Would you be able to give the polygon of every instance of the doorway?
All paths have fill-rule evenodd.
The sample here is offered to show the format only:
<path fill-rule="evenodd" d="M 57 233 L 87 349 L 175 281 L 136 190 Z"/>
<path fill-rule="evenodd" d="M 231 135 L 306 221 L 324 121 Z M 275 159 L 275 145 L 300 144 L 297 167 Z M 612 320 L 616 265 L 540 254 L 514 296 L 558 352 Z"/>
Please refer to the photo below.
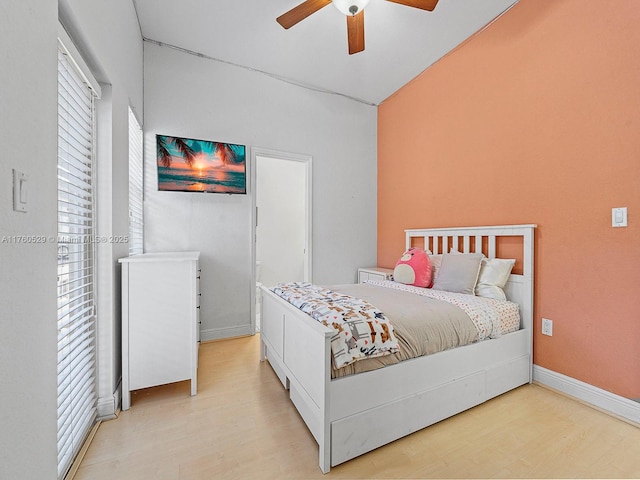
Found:
<path fill-rule="evenodd" d="M 253 154 L 255 199 L 253 226 L 254 250 L 254 281 L 256 289 L 253 305 L 254 331 L 259 331 L 260 317 L 260 285 L 271 286 L 281 282 L 302 281 L 311 281 L 311 157 L 261 149 L 254 149 Z"/>

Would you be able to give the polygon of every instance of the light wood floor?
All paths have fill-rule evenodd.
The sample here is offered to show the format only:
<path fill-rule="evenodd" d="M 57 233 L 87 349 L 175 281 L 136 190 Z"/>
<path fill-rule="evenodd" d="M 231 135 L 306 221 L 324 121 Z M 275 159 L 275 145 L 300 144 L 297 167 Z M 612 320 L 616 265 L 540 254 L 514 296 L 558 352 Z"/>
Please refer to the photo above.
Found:
<path fill-rule="evenodd" d="M 76 480 L 181 479 L 225 479 L 402 478 L 640 478 L 640 429 L 538 385 L 526 385 L 477 407 L 334 468 L 324 477 L 318 466 L 318 447 L 269 365 L 259 362 L 259 336 L 201 344 L 198 395 L 190 398 L 188 382 L 138 391 L 132 395 L 132 408 L 114 420 L 102 423 L 76 475 Z"/>

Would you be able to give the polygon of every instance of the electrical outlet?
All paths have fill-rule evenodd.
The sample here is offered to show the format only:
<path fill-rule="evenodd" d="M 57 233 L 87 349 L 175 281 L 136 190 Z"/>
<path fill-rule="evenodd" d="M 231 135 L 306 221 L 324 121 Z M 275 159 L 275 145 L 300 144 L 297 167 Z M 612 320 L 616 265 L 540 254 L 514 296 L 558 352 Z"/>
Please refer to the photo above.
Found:
<path fill-rule="evenodd" d="M 553 334 L 553 321 L 549 319 L 543 318 L 542 319 L 542 334 L 545 335 L 552 336 Z"/>

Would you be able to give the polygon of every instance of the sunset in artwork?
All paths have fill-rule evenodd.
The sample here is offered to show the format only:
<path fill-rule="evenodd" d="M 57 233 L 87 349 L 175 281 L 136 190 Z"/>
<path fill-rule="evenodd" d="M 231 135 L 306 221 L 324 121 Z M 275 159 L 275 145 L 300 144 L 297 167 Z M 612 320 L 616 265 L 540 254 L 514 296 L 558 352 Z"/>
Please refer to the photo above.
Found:
<path fill-rule="evenodd" d="M 246 149 L 244 145 L 157 135 L 158 190 L 221 193 L 246 193 Z"/>

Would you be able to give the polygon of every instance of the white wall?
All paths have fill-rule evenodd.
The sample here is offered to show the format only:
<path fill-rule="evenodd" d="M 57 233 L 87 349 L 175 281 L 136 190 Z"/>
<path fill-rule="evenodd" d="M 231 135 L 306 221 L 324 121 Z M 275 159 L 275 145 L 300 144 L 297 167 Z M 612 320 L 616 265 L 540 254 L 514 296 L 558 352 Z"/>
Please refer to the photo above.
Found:
<path fill-rule="evenodd" d="M 56 413 L 57 317 L 56 291 L 57 257 L 55 238 L 57 234 L 57 38 L 59 13 L 101 81 L 111 83 L 108 121 L 101 123 L 101 153 L 99 160 L 109 173 L 101 182 L 115 187 L 99 198 L 107 212 L 106 224 L 112 233 L 127 235 L 127 107 L 130 101 L 138 113 L 142 113 L 142 42 L 131 0 L 63 0 L 59 2 L 42 0 L 3 0 L 0 4 L 0 137 L 3 153 L 0 157 L 0 328 L 2 334 L 0 349 L 0 479 L 49 479 L 57 477 Z M 109 246 L 110 259 L 103 268 L 106 302 L 99 302 L 100 330 L 100 394 L 112 397 L 120 372 L 118 287 L 114 258 L 127 253 L 127 244 Z M 29 175 L 29 213 L 13 213 L 11 172 L 14 167 Z M 48 239 L 43 244 L 10 243 L 11 236 L 34 236 Z"/>
<path fill-rule="evenodd" d="M 104 238 L 128 236 L 128 106 L 132 107 L 141 123 L 143 119 L 143 83 L 142 79 L 143 59 L 142 38 L 132 0 L 59 0 L 61 19 L 85 60 L 102 86 L 102 99 L 97 102 L 97 225 L 96 234 Z M 97 244 L 97 258 L 99 274 L 97 293 L 99 379 L 98 386 L 98 415 L 102 417 L 112 416 L 116 410 L 118 398 L 118 386 L 121 378 L 120 285 L 120 269 L 117 259 L 128 255 L 128 242 L 113 242 Z"/>
<path fill-rule="evenodd" d="M 57 184 L 56 169 L 57 147 L 57 10 L 55 2 L 40 0 L 1 0 L 0 5 L 0 141 L 2 148 L 0 160 L 0 349 L 0 479 L 56 479 L 57 463 L 56 432 L 56 413 L 57 315 L 56 292 L 57 258 L 55 241 L 35 244 L 23 243 L 8 243 L 7 237 L 18 235 L 52 237 L 57 236 Z M 28 213 L 14 213 L 12 203 L 12 168 L 18 169 L 29 175 Z"/>
<path fill-rule="evenodd" d="M 304 265 L 306 201 L 306 166 L 303 162 L 256 156 L 256 204 L 259 210 L 256 231 L 256 259 L 261 262 L 261 282 L 268 286 L 287 281 L 304 281 Z"/>
<path fill-rule="evenodd" d="M 167 192 L 158 192 L 155 153 L 155 134 L 164 134 L 233 143 L 313 156 L 313 281 L 319 284 L 355 282 L 357 267 L 376 262 L 376 199 L 377 171 L 376 148 L 377 109 L 344 98 L 300 88 L 256 72 L 195 56 L 151 43 L 145 43 L 144 69 L 145 109 L 145 245 L 146 251 L 197 250 L 201 252 L 202 268 L 202 336 L 204 340 L 252 333 L 250 315 L 252 282 L 251 237 L 251 184 L 248 196 Z"/>

